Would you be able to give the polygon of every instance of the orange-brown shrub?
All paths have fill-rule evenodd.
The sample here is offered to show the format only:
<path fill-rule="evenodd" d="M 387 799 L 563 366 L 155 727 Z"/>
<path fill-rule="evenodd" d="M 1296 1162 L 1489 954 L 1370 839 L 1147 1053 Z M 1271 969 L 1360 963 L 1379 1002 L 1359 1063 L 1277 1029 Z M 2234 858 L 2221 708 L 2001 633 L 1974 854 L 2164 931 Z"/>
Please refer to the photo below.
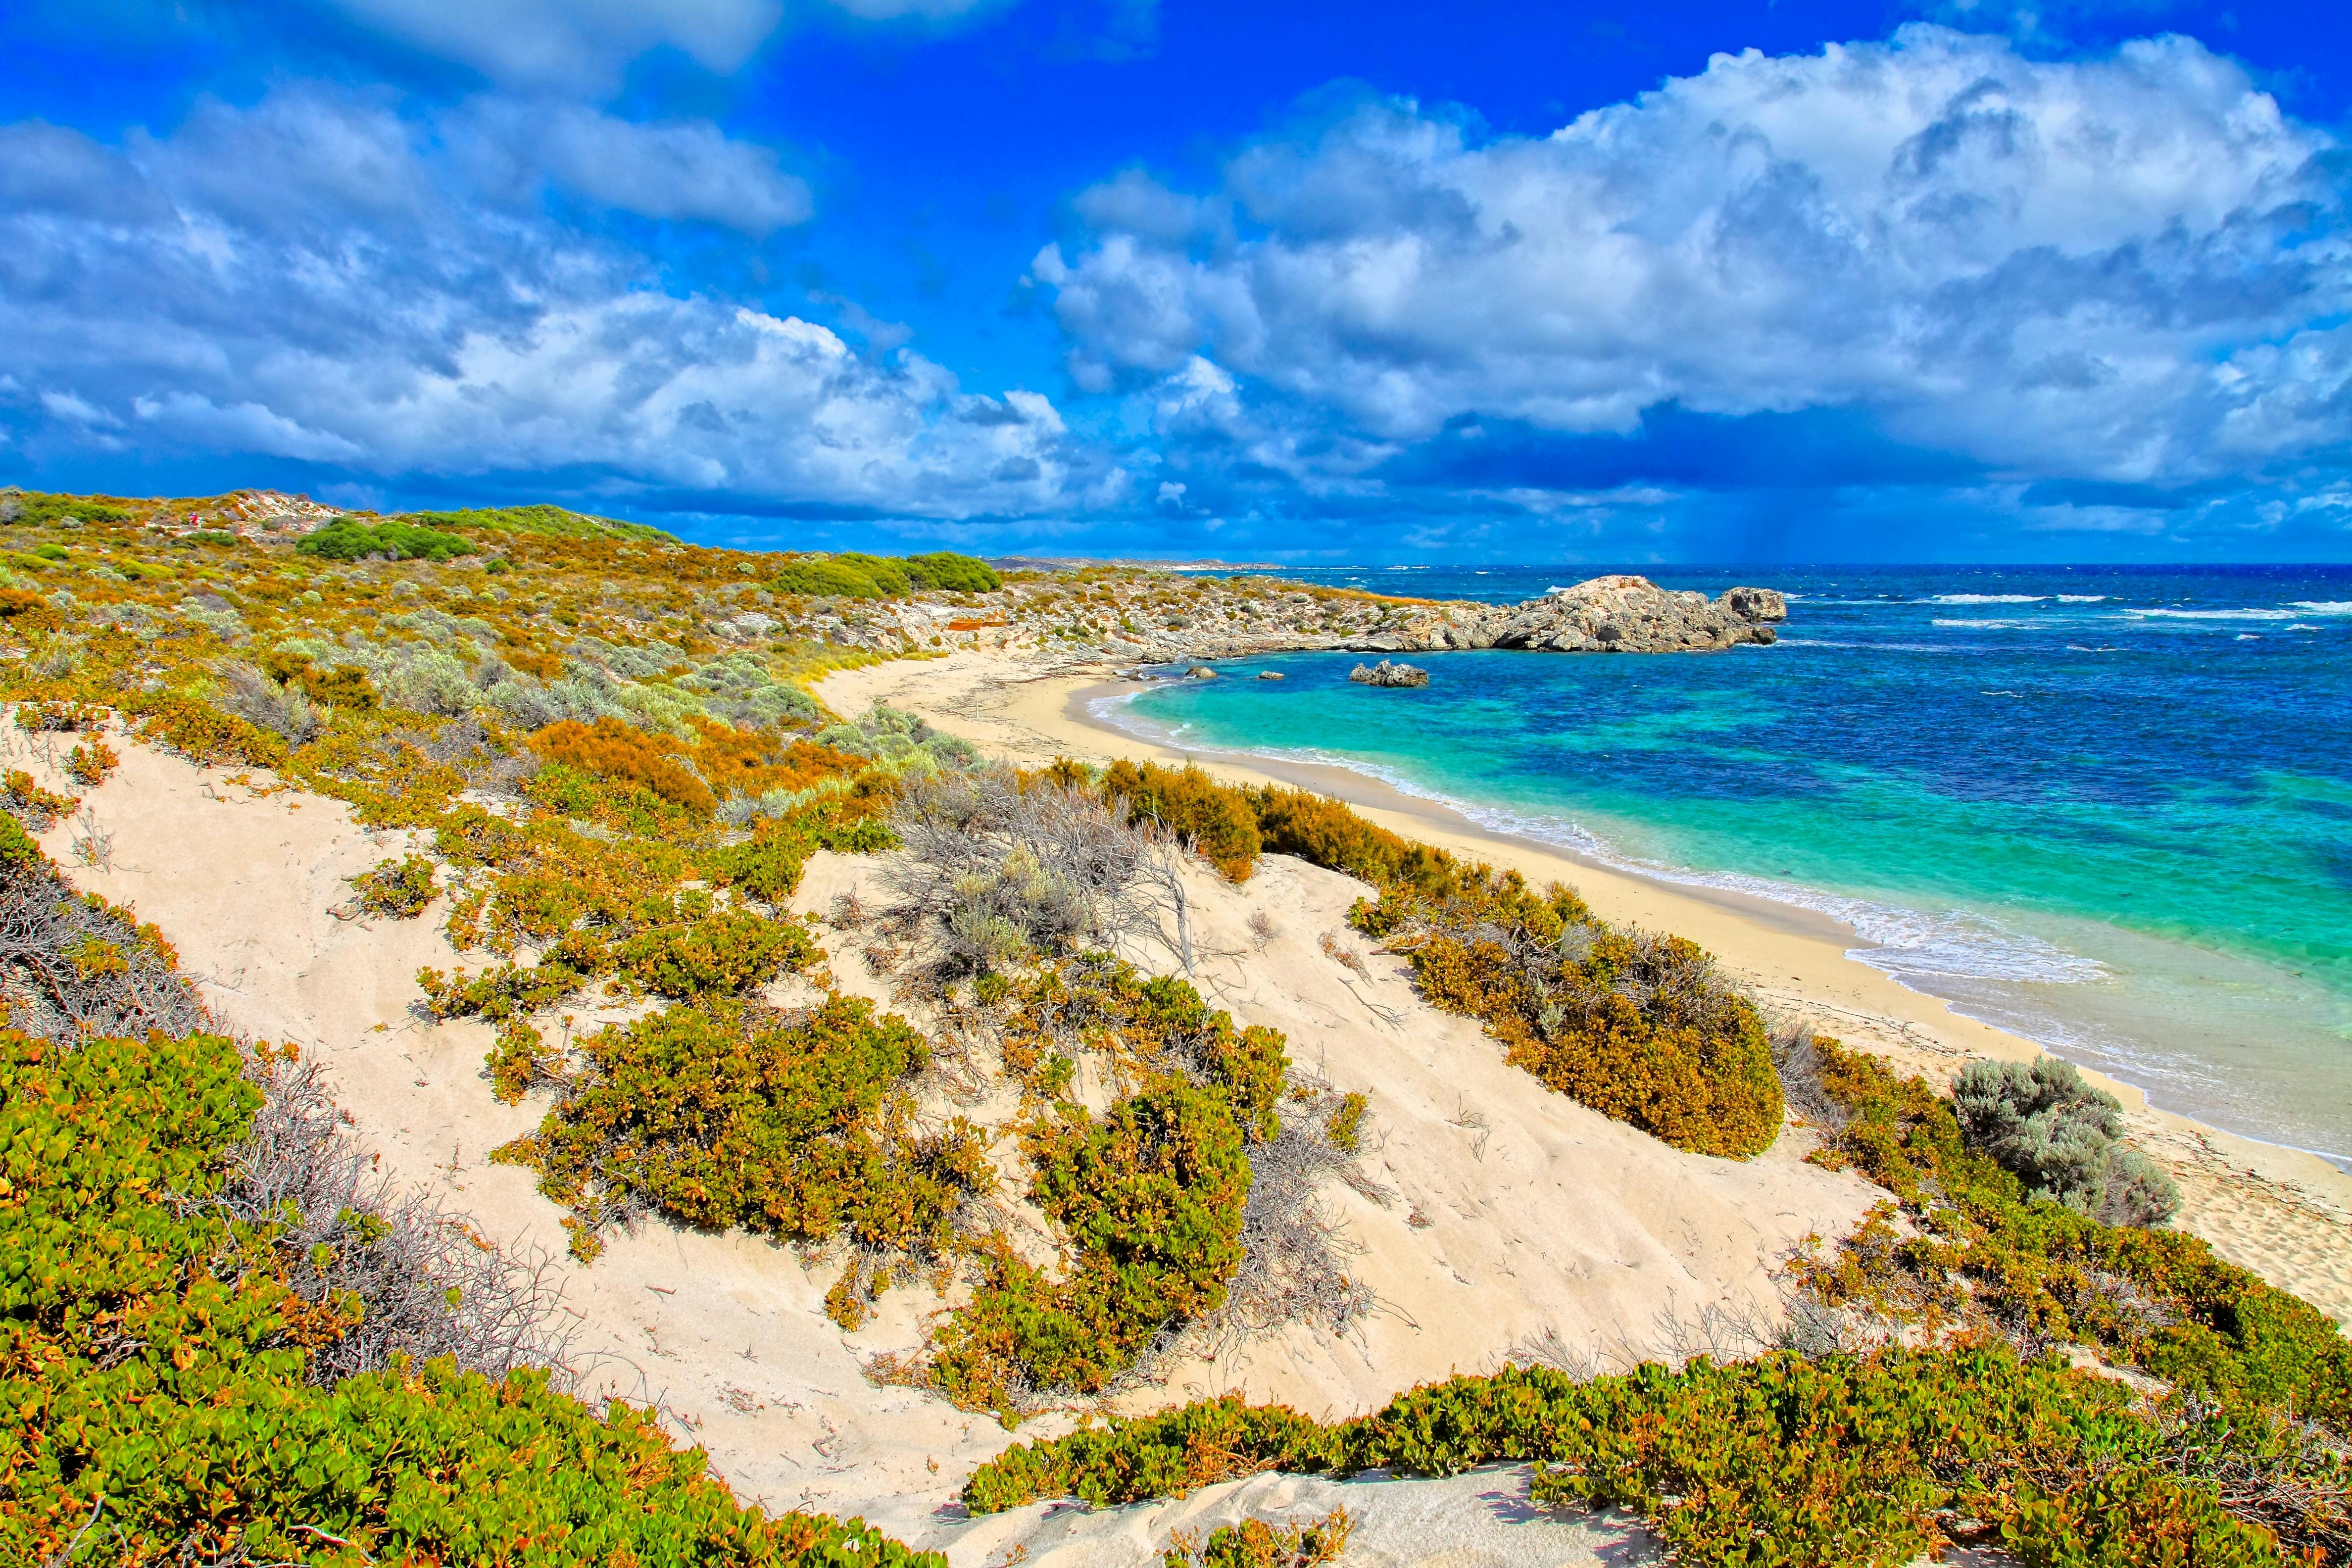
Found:
<path fill-rule="evenodd" d="M 1109 764 L 1097 787 L 1106 799 L 1127 799 L 1130 821 L 1150 818 L 1193 840 L 1198 851 L 1231 881 L 1246 881 L 1262 846 L 1256 818 L 1244 791 L 1220 784 L 1194 765 L 1178 769 L 1121 760 Z"/>
<path fill-rule="evenodd" d="M 0 621 L 21 633 L 26 632 L 59 629 L 64 623 L 60 613 L 41 595 L 28 590 L 9 588 L 0 590 Z"/>
<path fill-rule="evenodd" d="M 178 696 L 158 696 L 135 703 L 147 736 L 202 764 L 234 761 L 273 769 L 282 768 L 288 762 L 287 745 L 280 738 L 198 700 Z"/>
<path fill-rule="evenodd" d="M 1780 1131 L 1783 1101 L 1762 1019 L 1746 999 L 1706 975 L 1707 956 L 1689 941 L 1598 927 L 1582 959 L 1534 973 L 1501 942 L 1452 934 L 1432 937 L 1412 954 L 1423 993 L 1437 1005 L 1481 1018 L 1506 1048 L 1508 1060 L 1578 1102 L 1696 1152 L 1744 1158 L 1768 1148 Z"/>
<path fill-rule="evenodd" d="M 689 721 L 698 736 L 691 752 L 696 769 L 719 796 L 755 796 L 775 790 L 800 791 L 829 779 L 855 774 L 868 766 L 865 760 L 803 738 L 782 736 L 768 731 L 736 728 L 697 717 Z"/>
<path fill-rule="evenodd" d="M 717 801 L 709 786 L 684 759 L 687 748 L 673 737 L 644 731 L 608 716 L 590 725 L 568 719 L 545 727 L 530 737 L 530 747 L 547 761 L 567 764 L 593 776 L 641 785 L 662 798 L 699 812 L 713 811 Z"/>
<path fill-rule="evenodd" d="M 71 749 L 65 763 L 66 771 L 75 783 L 86 788 L 100 785 L 120 763 L 119 754 L 101 739 L 93 736 Z"/>
<path fill-rule="evenodd" d="M 1467 869 L 1445 851 L 1410 840 L 1369 822 L 1343 804 L 1301 788 L 1265 786 L 1246 794 L 1257 823 L 1264 852 L 1286 854 L 1356 877 L 1380 889 L 1403 888 L 1438 898 L 1455 889 Z"/>

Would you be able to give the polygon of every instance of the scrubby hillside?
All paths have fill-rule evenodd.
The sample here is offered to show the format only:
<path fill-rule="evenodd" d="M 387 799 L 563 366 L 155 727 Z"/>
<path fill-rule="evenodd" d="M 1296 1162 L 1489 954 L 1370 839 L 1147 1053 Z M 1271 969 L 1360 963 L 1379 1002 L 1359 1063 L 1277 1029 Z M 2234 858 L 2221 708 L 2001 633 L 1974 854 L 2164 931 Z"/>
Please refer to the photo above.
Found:
<path fill-rule="evenodd" d="M 862 1516 L 956 1561 L 1148 1562 L 1169 1545 L 1167 1514 L 1051 1520 L 1032 1500 L 1141 1498 L 1223 1485 L 1268 1466 L 1318 1474 L 1542 1460 L 1531 1522 L 1563 1557 L 1623 1550 L 1631 1529 L 1545 1511 L 1624 1508 L 1690 1562 L 1885 1563 L 1994 1537 L 2042 1563 L 2345 1561 L 2346 1343 L 2317 1313 L 2159 1228 L 2165 1196 L 2076 1084 L 1972 1080 L 1961 1100 L 1765 1019 L 1689 942 L 1601 923 L 1577 899 L 1399 838 L 1314 795 L 1134 765 L 1016 773 L 894 710 L 827 714 L 800 682 L 849 658 L 827 617 L 997 594 L 959 559 L 835 560 L 881 597 L 789 592 L 806 563 L 629 539 L 484 531 L 456 515 L 377 523 L 359 544 L 168 542 L 129 519 L 17 526 L 7 562 L 5 805 L 34 839 L 6 847 L 9 1163 L 0 1193 L 0 1540 L 34 1561 L 870 1561 L 888 1547 L 817 1515 Z M 1433 1559 L 1475 1497 L 1402 1482 L 1346 1493 L 1365 1562 Z M 1300 1518 L 1339 1496 L 1256 1482 L 1216 1495 Z M 1134 1423 L 1074 1435 L 1089 1411 Z"/>

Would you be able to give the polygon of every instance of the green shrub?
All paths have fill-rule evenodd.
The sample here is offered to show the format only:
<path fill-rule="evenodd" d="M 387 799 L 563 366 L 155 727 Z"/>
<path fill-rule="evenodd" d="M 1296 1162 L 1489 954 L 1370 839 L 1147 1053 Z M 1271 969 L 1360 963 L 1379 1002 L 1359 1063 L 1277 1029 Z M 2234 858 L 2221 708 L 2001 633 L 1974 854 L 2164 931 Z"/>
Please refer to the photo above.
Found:
<path fill-rule="evenodd" d="M 2073 1064 L 2047 1054 L 2029 1063 L 1979 1061 L 1969 1064 L 1955 1079 L 1953 1100 L 1964 1138 L 2036 1191 L 2084 1213 L 2145 1224 L 2167 1219 L 2179 1205 L 2172 1183 L 2140 1155 L 2118 1146 L 2123 1123 L 2119 1100 L 2087 1085 Z"/>
<path fill-rule="evenodd" d="M 1345 1509 L 1338 1509 L 1320 1520 L 1306 1523 L 1291 1522 L 1277 1528 L 1255 1518 L 1213 1530 L 1203 1543 L 1195 1532 L 1177 1532 L 1163 1555 L 1162 1568 L 1314 1568 L 1339 1559 L 1351 1532 L 1354 1521 Z"/>
<path fill-rule="evenodd" d="M 1164 1327 L 1218 1308 L 1242 1256 L 1240 1235 L 1251 1180 L 1244 1134 L 1223 1096 L 1171 1074 L 1116 1102 L 1099 1119 L 1066 1101 L 1024 1131 L 1023 1145 L 1034 1173 L 1030 1194 L 1066 1241 L 1071 1258 L 1057 1279 L 1000 1247 L 986 1259 L 972 1298 L 934 1332 L 928 1381 L 954 1403 L 1014 1421 L 1035 1392 L 1097 1394 L 1130 1365 Z"/>
<path fill-rule="evenodd" d="M 132 513 L 127 509 L 96 498 L 37 492 L 17 492 L 0 499 L 0 524 L 54 526 L 62 521 L 77 519 L 88 522 L 122 522 L 131 521 Z"/>
<path fill-rule="evenodd" d="M 379 556 L 394 561 L 415 559 L 439 562 L 477 552 L 475 544 L 461 536 L 395 521 L 368 524 L 348 518 L 337 518 L 301 539 L 296 547 L 299 554 L 325 560 L 351 562 Z"/>
<path fill-rule="evenodd" d="M 652 526 L 579 513 L 547 503 L 499 508 L 470 508 L 446 511 L 408 513 L 394 521 L 431 530 L 467 529 L 493 533 L 530 535 L 558 539 L 621 540 L 674 542 L 674 536 Z M 500 570 L 500 563 L 493 563 L 489 570 Z"/>
<path fill-rule="evenodd" d="M 980 593 L 992 592 L 1003 587 L 1003 579 L 997 571 L 977 557 L 944 551 L 907 556 L 903 567 L 913 587 L 929 591 Z"/>
<path fill-rule="evenodd" d="M 436 892 L 432 861 L 421 855 L 413 854 L 397 860 L 388 859 L 350 879 L 361 909 L 369 913 L 397 919 L 413 918 L 422 913 Z"/>
<path fill-rule="evenodd" d="M 818 951 L 803 927 L 794 921 L 771 919 L 741 908 L 712 909 L 709 893 L 688 892 L 663 903 L 668 920 L 641 910 L 644 927 L 617 944 L 615 954 L 621 970 L 655 994 L 681 999 L 748 991 L 766 984 L 788 968 L 798 968 L 814 960 Z"/>
<path fill-rule="evenodd" d="M 260 1099 L 231 1042 L 208 1037 L 89 1041 L 69 1051 L 0 1031 L 0 1559 L 14 1563 L 300 1562 L 355 1568 L 365 1562 L 675 1565 L 941 1564 L 855 1522 L 744 1510 L 706 1470 L 700 1452 L 673 1450 L 653 1417 L 615 1403 L 602 1419 L 531 1371 L 494 1383 L 441 1362 L 316 1385 L 304 1375 L 313 1353 L 357 1321 L 349 1303 L 309 1304 L 289 1288 L 267 1231 L 236 1231 L 205 1199 L 219 1191 L 226 1151 L 245 1135 Z"/>
<path fill-rule="evenodd" d="M 769 587 L 780 594 L 868 599 L 906 596 L 914 587 L 904 563 L 856 552 L 802 557 L 787 563 L 770 579 Z"/>
<path fill-rule="evenodd" d="M 1288 1068 L 1281 1034 L 1257 1026 L 1239 1030 L 1182 980 L 1142 977 L 1128 963 L 1098 956 L 1051 967 L 1003 989 L 1005 1067 L 1038 1095 L 1065 1090 L 1073 1064 L 1062 1047 L 1102 1055 L 1124 1081 L 1140 1081 L 1098 1117 L 1066 1100 L 1039 1110 L 1022 1130 L 1023 1149 L 1033 1175 L 1028 1196 L 1047 1216 L 1065 1251 L 1062 1269 L 1049 1274 L 999 1244 L 983 1251 L 974 1295 L 934 1333 L 929 1363 L 909 1373 L 960 1405 L 1016 1421 L 1040 1394 L 1097 1394 L 1129 1368 L 1169 1326 L 1217 1310 L 1242 1259 L 1241 1232 L 1251 1184 L 1249 1147 L 1276 1134 L 1276 1110 Z"/>
<path fill-rule="evenodd" d="M 2053 1362 L 2022 1363 L 2000 1349 L 1956 1352 L 1897 1351 L 1812 1363 L 1784 1353 L 1730 1366 L 1697 1360 L 1677 1372 L 1657 1365 L 1580 1384 L 1548 1368 L 1517 1369 L 1419 1388 L 1370 1416 L 1326 1426 L 1282 1407 L 1250 1407 L 1232 1396 L 1080 1431 L 1052 1443 L 1016 1446 L 973 1474 L 962 1492 L 967 1509 L 990 1513 L 1042 1497 L 1076 1495 L 1097 1507 L 1180 1493 L 1264 1468 L 1344 1475 L 1372 1469 L 1442 1477 L 1496 1461 L 1538 1462 L 1538 1503 L 1626 1510 L 1642 1517 L 1680 1563 L 1895 1566 L 1914 1561 L 1958 1538 L 1997 1543 L 2028 1562 L 2076 1568 L 2131 1563 L 2283 1564 L 2288 1560 L 2269 1529 L 2231 1515 L 2189 1458 L 2219 1428 L 2182 1434 L 2133 1414 L 2131 1391 Z"/>
<path fill-rule="evenodd" d="M 787 562 L 769 579 L 769 586 L 779 594 L 872 599 L 906 596 L 917 591 L 990 592 L 1003 586 L 1001 575 L 979 559 L 945 551 L 898 559 L 848 552 L 800 557 Z"/>
<path fill-rule="evenodd" d="M 978 1136 L 960 1120 L 933 1131 L 916 1126 L 907 1082 L 929 1063 L 929 1045 L 897 1016 L 877 1016 L 865 1000 L 835 997 L 805 1016 L 780 1015 L 725 998 L 677 1006 L 626 1026 L 612 1026 L 578 1042 L 579 1068 L 559 1078 L 559 1099 L 535 1132 L 500 1148 L 493 1158 L 539 1171 L 541 1191 L 571 1209 L 585 1236 L 641 1204 L 698 1228 L 746 1228 L 777 1240 L 819 1246 L 840 1234 L 860 1247 L 933 1260 L 950 1244 L 956 1210 L 993 1184 Z"/>
<path fill-rule="evenodd" d="M 1360 1130 L 1368 1110 L 1368 1098 L 1360 1092 L 1352 1092 L 1344 1096 L 1327 1121 L 1326 1131 L 1332 1146 L 1351 1156 L 1359 1152 Z"/>
<path fill-rule="evenodd" d="M 2031 1349 L 2080 1342 L 2191 1391 L 2242 1405 L 2293 1405 L 2299 1414 L 2352 1432 L 2352 1345 L 2324 1313 L 2217 1257 L 2206 1242 L 2182 1233 L 2105 1225 L 2060 1203 L 2034 1196 L 2018 1177 L 1968 1144 L 1954 1106 L 1918 1078 L 1899 1078 L 1877 1058 L 1817 1039 L 1823 1088 L 1850 1118 L 1815 1159 L 1832 1166 L 1851 1164 L 1897 1195 L 1906 1228 L 1898 1232 L 1885 1215 L 1797 1274 L 1798 1282 L 1832 1306 L 1860 1306 L 1928 1332 L 2004 1338 Z"/>

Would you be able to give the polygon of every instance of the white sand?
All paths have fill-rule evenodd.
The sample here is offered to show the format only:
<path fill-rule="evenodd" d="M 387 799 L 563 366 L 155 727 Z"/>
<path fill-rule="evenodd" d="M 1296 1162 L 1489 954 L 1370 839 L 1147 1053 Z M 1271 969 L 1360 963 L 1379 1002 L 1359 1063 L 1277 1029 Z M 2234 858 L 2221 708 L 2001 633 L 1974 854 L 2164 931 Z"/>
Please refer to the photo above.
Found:
<path fill-rule="evenodd" d="M 87 799 L 112 842 L 111 868 L 72 867 L 70 879 L 158 923 L 228 1028 L 300 1045 L 325 1061 L 353 1128 L 397 1178 L 433 1192 L 511 1249 L 553 1257 L 585 1391 L 656 1402 L 745 1500 L 866 1517 L 910 1542 L 946 1549 L 957 1568 L 1003 1563 L 1017 1546 L 1034 1563 L 1110 1565 L 1149 1561 L 1171 1531 L 1255 1512 L 1279 1519 L 1322 1513 L 1339 1495 L 1365 1520 L 1350 1559 L 1370 1564 L 1629 1562 L 1633 1537 L 1614 1525 L 1529 1519 L 1507 1477 L 1334 1486 L 1266 1476 L 1176 1503 L 1087 1515 L 1039 1507 L 969 1522 L 952 1504 L 964 1476 L 1009 1440 L 1002 1427 L 921 1394 L 866 1383 L 864 1357 L 917 1344 L 929 1297 L 902 1288 L 864 1333 L 845 1336 L 821 1311 L 835 1270 L 756 1239 L 646 1225 L 583 1269 L 563 1258 L 560 1215 L 524 1171 L 486 1163 L 488 1151 L 533 1126 L 544 1105 L 499 1106 L 482 1072 L 488 1029 L 422 1018 L 415 972 L 460 962 L 440 933 L 442 905 L 409 921 L 340 920 L 348 877 L 408 847 L 404 836 L 365 833 L 341 804 L 293 791 L 246 786 L 117 737 L 122 768 Z M 1847 1228 L 1874 1195 L 1864 1183 L 1803 1164 L 1801 1132 L 1746 1164 L 1683 1154 L 1549 1092 L 1513 1068 L 1470 1021 L 1433 1013 L 1412 994 L 1398 961 L 1371 956 L 1369 987 L 1319 950 L 1321 933 L 1339 931 L 1360 884 L 1273 857 L 1245 886 L 1193 879 L 1203 991 L 1243 1020 L 1284 1029 L 1294 1059 L 1371 1099 L 1365 1170 L 1397 1194 L 1385 1207 L 1334 1183 L 1326 1194 L 1383 1307 L 1359 1333 L 1336 1342 L 1302 1330 L 1167 1367 L 1167 1385 L 1124 1400 L 1137 1409 L 1234 1388 L 1326 1415 L 1371 1409 L 1412 1383 L 1493 1368 L 1512 1347 L 1549 1331 L 1573 1351 L 1610 1360 L 1662 1347 L 1665 1324 L 1717 1303 L 1768 1300 L 1767 1268 L 1793 1239 Z M 1773 927 L 1734 909 L 1513 851 L 1535 875 L 1570 875 L 1605 913 L 1688 931 L 1787 997 L 1837 1017 L 1839 1031 L 1916 1053 L 2024 1049 L 1845 960 L 1832 936 Z M 2304 1215 L 2271 1179 L 2216 1179 L 2182 1167 L 2198 1190 L 2192 1218 L 2305 1294 L 2310 1278 L 2350 1301 L 2341 1233 L 2291 1251 L 2277 1216 Z M 871 865 L 819 856 L 796 903 L 817 909 Z M 893 696 L 989 744 L 1002 735 L 901 685 Z M 1074 729 L 1048 743 L 1074 754 L 1135 752 Z M 856 672 L 867 679 L 956 675 L 941 661 Z M 829 933 L 845 987 L 881 987 Z M 1261 908 L 1282 928 L 1260 955 L 1245 925 Z M 1393 826 L 1461 847 L 1473 841 L 1387 812 Z M 60 824 L 43 846 L 65 866 L 76 829 Z M 1024 1426 L 1023 1438 L 1055 1435 L 1066 1416 Z M 836 708 L 863 700 L 828 685 Z"/>
<path fill-rule="evenodd" d="M 1033 766 L 1057 757 L 1194 762 L 1217 776 L 1237 783 L 1297 782 L 1349 802 L 1370 819 L 1402 835 L 1521 871 L 1534 882 L 1567 881 L 1604 918 L 1680 933 L 1702 943 L 1778 1014 L 1813 1020 L 1822 1032 L 1877 1051 L 1940 1082 L 1969 1058 L 2029 1059 L 2042 1053 L 2036 1043 L 1976 1021 L 1846 955 L 1862 942 L 1851 929 L 1823 916 L 1757 899 L 1650 880 L 1527 840 L 1491 833 L 1454 813 L 1348 771 L 1176 751 L 1099 725 L 1086 710 L 1091 697 L 1116 689 L 1097 671 L 1055 675 L 987 653 L 963 653 L 939 659 L 898 661 L 831 675 L 816 689 L 836 712 L 858 712 L 877 699 L 919 712 L 991 752 Z M 2184 1194 L 2179 1226 L 2210 1241 L 2222 1256 L 2352 1323 L 2352 1176 L 2314 1155 L 2236 1136 L 2150 1107 L 2137 1089 L 2089 1071 L 2084 1075 L 2125 1102 L 2130 1136 L 2171 1173 Z"/>

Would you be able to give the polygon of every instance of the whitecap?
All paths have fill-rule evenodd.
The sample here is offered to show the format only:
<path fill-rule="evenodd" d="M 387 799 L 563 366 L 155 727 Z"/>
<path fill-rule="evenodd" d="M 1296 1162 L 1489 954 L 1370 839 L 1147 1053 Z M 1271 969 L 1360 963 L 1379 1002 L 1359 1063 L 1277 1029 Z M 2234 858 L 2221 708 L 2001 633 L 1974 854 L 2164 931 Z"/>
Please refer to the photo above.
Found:
<path fill-rule="evenodd" d="M 2262 640 L 2260 634 L 2240 633 L 2234 640 Z"/>
<path fill-rule="evenodd" d="M 2105 602 L 2109 596 L 2103 595 L 2055 595 L 2059 602 L 2073 604 Z"/>
<path fill-rule="evenodd" d="M 1958 594 L 1934 595 L 1921 602 L 1949 605 L 1979 605 L 2039 603 L 2049 596 L 2035 595 L 1987 595 Z"/>
<path fill-rule="evenodd" d="M 2294 618 L 2294 612 L 2285 609 L 2242 607 L 2226 609 L 2193 610 L 2154 608 L 2127 608 L 2122 613 L 2135 617 L 2200 620 L 2289 620 Z"/>
<path fill-rule="evenodd" d="M 2352 616 L 2352 601 L 2292 601 L 2293 607 L 2308 614 L 2333 616 Z"/>
<path fill-rule="evenodd" d="M 1950 627 L 1992 629 L 2027 629 L 2030 623 L 2008 619 L 1987 619 L 1936 618 L 1931 621 L 1932 625 L 1940 627 Z"/>

